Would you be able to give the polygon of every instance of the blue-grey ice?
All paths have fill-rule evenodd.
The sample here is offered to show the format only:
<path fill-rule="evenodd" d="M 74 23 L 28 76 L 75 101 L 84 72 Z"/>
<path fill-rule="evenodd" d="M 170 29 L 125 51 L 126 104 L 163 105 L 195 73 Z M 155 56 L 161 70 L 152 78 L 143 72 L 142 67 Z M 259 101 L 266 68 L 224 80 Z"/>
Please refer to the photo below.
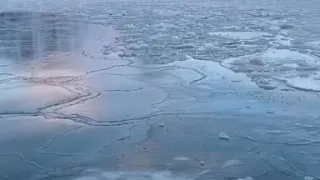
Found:
<path fill-rule="evenodd" d="M 224 179 L 261 180 L 273 179 L 290 180 L 311 180 L 320 177 L 320 163 L 319 158 L 320 146 L 320 58 L 320 20 L 319 1 L 288 0 L 284 1 L 272 0 L 159 0 L 155 1 L 145 0 L 11 0 L 0 2 L 0 179 L 13 180 L 137 180 L 220 180 Z"/>

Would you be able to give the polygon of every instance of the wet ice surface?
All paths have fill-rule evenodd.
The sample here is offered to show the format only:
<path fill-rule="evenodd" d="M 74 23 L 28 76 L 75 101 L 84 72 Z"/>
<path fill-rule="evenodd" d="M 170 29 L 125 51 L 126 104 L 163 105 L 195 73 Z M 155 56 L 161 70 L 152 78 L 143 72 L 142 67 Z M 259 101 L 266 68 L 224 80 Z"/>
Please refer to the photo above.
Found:
<path fill-rule="evenodd" d="M 19 180 L 55 179 L 62 180 L 125 180 L 154 180 L 259 179 L 317 179 L 320 175 L 319 97 L 320 85 L 319 65 L 320 45 L 318 1 L 313 0 L 306 2 L 291 0 L 287 2 L 271 1 L 219 1 L 154 1 L 100 0 L 87 1 L 13 0 L 8 3 L 0 1 L 0 179 Z"/>

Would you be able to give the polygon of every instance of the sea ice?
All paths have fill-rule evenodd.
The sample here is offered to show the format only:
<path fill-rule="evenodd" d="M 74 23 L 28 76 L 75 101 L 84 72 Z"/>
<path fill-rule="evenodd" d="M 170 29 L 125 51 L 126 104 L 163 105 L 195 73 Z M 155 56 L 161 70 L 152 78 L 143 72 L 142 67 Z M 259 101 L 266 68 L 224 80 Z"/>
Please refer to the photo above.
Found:
<path fill-rule="evenodd" d="M 226 133 L 222 132 L 220 132 L 218 136 L 220 140 L 221 139 L 226 140 L 230 140 L 230 138 Z"/>
<path fill-rule="evenodd" d="M 188 161 L 190 159 L 188 157 L 181 156 L 173 158 L 178 161 Z"/>
<path fill-rule="evenodd" d="M 228 161 L 220 168 L 224 168 L 232 166 L 237 166 L 242 164 L 240 160 L 236 159 L 233 159 Z"/>
<path fill-rule="evenodd" d="M 248 177 L 244 178 L 240 178 L 237 180 L 253 180 L 253 178 L 251 177 Z"/>
<path fill-rule="evenodd" d="M 314 178 L 309 176 L 305 176 L 304 179 L 305 180 L 314 180 Z"/>
<path fill-rule="evenodd" d="M 315 91 L 320 92 L 320 80 L 317 79 L 312 76 L 308 76 L 310 77 L 300 78 L 302 77 L 297 77 L 290 79 L 288 79 L 287 84 L 287 86 L 300 90 L 311 91 Z"/>
<path fill-rule="evenodd" d="M 271 34 L 264 32 L 212 32 L 208 34 L 211 36 L 219 36 L 227 38 L 233 39 L 248 40 L 258 38 L 265 36 L 271 36 Z"/>

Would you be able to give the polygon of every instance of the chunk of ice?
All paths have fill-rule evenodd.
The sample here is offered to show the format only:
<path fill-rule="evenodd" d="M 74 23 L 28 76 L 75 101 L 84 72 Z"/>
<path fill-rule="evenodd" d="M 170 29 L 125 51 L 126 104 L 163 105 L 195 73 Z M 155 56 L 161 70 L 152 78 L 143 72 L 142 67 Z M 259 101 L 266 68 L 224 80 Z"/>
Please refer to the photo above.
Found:
<path fill-rule="evenodd" d="M 291 132 L 290 131 L 282 130 L 266 130 L 265 132 L 268 134 L 290 134 Z"/>
<path fill-rule="evenodd" d="M 188 161 L 190 159 L 187 157 L 181 156 L 179 157 L 175 157 L 174 159 L 178 161 Z"/>
<path fill-rule="evenodd" d="M 288 80 L 287 85 L 288 86 L 299 90 L 310 91 L 320 92 L 320 80 L 316 80 L 318 79 L 311 76 L 308 77 L 304 78 L 298 77 L 291 79 Z"/>
<path fill-rule="evenodd" d="M 314 178 L 310 176 L 306 176 L 305 175 L 304 180 L 314 180 Z"/>
<path fill-rule="evenodd" d="M 240 160 L 236 159 L 233 159 L 228 161 L 220 168 L 224 168 L 232 166 L 237 166 L 242 164 Z"/>
<path fill-rule="evenodd" d="M 200 161 L 200 165 L 203 166 L 204 166 L 204 161 Z"/>
<path fill-rule="evenodd" d="M 237 180 L 253 180 L 253 178 L 251 177 L 248 177 L 244 178 L 240 178 Z"/>
<path fill-rule="evenodd" d="M 267 61 L 279 61 L 284 63 L 287 62 L 291 63 L 292 62 L 298 62 L 302 60 L 307 61 L 314 61 L 315 59 L 316 58 L 308 54 L 301 53 L 297 51 L 288 50 L 284 49 L 270 49 L 262 53 L 260 57 L 264 60 Z"/>
<path fill-rule="evenodd" d="M 259 38 L 263 36 L 271 36 L 271 34 L 264 32 L 212 32 L 208 34 L 211 36 L 219 36 L 227 38 L 234 39 L 246 40 Z"/>
<path fill-rule="evenodd" d="M 273 110 L 267 110 L 266 112 L 269 114 L 274 114 L 277 113 Z"/>
<path fill-rule="evenodd" d="M 218 136 L 220 140 L 221 139 L 226 140 L 230 140 L 230 138 L 226 133 L 222 132 L 220 132 Z"/>

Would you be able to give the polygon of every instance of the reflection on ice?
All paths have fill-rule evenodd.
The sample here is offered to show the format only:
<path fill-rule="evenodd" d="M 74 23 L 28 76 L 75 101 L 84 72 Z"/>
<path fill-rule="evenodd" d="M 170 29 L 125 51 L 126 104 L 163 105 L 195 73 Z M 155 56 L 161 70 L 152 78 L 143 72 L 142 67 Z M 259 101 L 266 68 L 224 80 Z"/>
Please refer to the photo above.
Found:
<path fill-rule="evenodd" d="M 80 42 L 78 37 L 78 29 L 81 28 L 77 22 L 67 18 L 67 17 L 60 15 L 41 13 L 17 12 L 2 12 L 0 15 L 0 58 L 7 60 L 7 59 L 16 61 L 37 59 L 45 56 L 49 53 L 58 51 L 63 52 L 67 52 L 76 49 Z"/>
<path fill-rule="evenodd" d="M 210 1 L 187 4 L 191 1 L 171 1 L 167 4 L 162 2 L 118 1 L 106 3 L 102 0 L 86 1 L 47 1 L 25 0 L 23 4 L 34 2 L 33 13 L 4 11 L 0 13 L 0 119 L 2 129 L 0 133 L 0 178 L 5 177 L 10 180 L 55 178 L 61 180 L 178 180 L 235 179 L 244 180 L 275 179 L 292 180 L 318 176 L 319 134 L 319 94 L 298 90 L 319 91 L 318 75 L 319 65 L 317 54 L 311 51 L 319 47 L 316 37 L 313 43 L 303 45 L 311 49 L 298 49 L 299 38 L 289 37 L 290 31 L 301 27 L 288 21 L 285 14 L 262 9 L 215 4 Z M 71 16 L 34 12 L 41 10 L 48 12 L 63 12 Z M 76 14 L 82 14 L 88 21 L 77 19 Z M 294 12 L 287 17 L 295 18 L 299 15 Z M 11 9 L 0 5 L 0 9 Z M 122 30 L 121 37 L 116 29 Z M 112 23 L 116 28 L 106 26 Z M 228 4 L 227 0 L 220 3 Z M 226 14 L 233 18 L 227 19 Z"/>

